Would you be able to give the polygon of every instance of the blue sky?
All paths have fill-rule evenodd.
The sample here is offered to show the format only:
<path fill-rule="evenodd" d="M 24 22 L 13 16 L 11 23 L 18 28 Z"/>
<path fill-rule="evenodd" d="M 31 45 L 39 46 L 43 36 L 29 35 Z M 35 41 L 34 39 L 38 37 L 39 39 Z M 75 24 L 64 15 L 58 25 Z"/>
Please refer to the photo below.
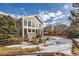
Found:
<path fill-rule="evenodd" d="M 72 4 L 64 3 L 3 3 L 1 4 L 0 2 L 0 13 L 6 13 L 16 15 L 37 15 L 41 20 L 44 24 L 44 25 L 48 25 L 58 22 L 68 25 L 70 24 L 70 23 L 67 17 L 69 16 L 71 10 L 73 9 Z"/>

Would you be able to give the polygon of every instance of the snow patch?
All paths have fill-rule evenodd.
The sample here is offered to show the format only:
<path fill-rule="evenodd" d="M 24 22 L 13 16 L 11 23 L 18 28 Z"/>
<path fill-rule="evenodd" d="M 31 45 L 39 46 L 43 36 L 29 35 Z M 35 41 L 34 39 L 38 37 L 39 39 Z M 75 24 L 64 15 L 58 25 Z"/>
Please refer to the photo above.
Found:
<path fill-rule="evenodd" d="M 45 45 L 43 45 L 44 43 L 38 45 L 34 45 L 30 43 L 24 43 L 23 41 L 23 43 L 19 45 L 15 45 L 5 46 L 9 48 L 12 47 L 20 47 L 24 49 L 25 48 L 31 48 L 40 47 L 41 51 L 37 51 L 36 53 L 40 53 L 49 52 L 60 52 L 65 54 L 72 55 L 72 43 L 73 45 L 72 40 L 64 38 L 57 37 L 49 37 L 49 40 L 46 41 Z M 55 40 L 52 39 L 54 38 Z"/>

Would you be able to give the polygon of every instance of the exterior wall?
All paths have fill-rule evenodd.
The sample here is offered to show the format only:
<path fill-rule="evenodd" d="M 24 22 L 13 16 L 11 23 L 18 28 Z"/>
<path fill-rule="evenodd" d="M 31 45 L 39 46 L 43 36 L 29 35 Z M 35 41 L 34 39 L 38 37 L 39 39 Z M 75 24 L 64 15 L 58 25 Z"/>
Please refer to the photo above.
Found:
<path fill-rule="evenodd" d="M 39 20 L 34 16 L 29 16 L 25 17 L 22 17 L 21 22 L 22 20 L 22 28 L 21 26 L 22 30 L 22 37 L 24 37 L 30 34 L 31 35 L 32 33 L 32 35 L 36 34 L 34 35 L 38 34 L 42 35 L 43 33 L 43 25 L 42 27 L 43 23 L 42 25 Z M 27 23 L 30 22 L 31 22 L 31 24 Z M 32 26 L 28 26 L 28 24 L 30 25 Z M 32 30 L 31 31 L 31 32 L 28 31 Z M 25 22 L 26 22 L 26 23 L 25 24 Z"/>

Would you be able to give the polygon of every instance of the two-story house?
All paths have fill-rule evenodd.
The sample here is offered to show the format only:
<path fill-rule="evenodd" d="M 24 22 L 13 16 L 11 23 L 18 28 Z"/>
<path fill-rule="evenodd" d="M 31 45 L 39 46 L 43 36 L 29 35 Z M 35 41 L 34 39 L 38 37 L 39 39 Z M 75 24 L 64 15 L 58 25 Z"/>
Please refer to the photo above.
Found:
<path fill-rule="evenodd" d="M 25 16 L 21 17 L 18 21 L 18 31 L 19 35 L 23 37 L 23 38 L 27 36 L 28 35 L 37 35 L 35 34 L 43 35 L 43 24 L 37 16 Z"/>

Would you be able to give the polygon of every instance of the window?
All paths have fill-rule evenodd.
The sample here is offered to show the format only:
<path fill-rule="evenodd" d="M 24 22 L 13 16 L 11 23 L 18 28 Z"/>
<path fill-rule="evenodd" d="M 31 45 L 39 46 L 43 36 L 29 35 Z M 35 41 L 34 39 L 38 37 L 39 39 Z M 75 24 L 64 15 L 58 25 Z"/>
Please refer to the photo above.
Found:
<path fill-rule="evenodd" d="M 34 21 L 32 24 L 32 27 L 35 27 Z"/>
<path fill-rule="evenodd" d="M 31 29 L 28 29 L 28 32 L 31 32 Z"/>
<path fill-rule="evenodd" d="M 26 36 L 27 32 L 27 29 L 24 29 L 24 33 Z"/>
<path fill-rule="evenodd" d="M 33 30 L 32 28 L 32 32 L 35 32 L 34 28 Z"/>
<path fill-rule="evenodd" d="M 24 20 L 24 26 L 27 26 L 27 20 Z"/>
<path fill-rule="evenodd" d="M 21 22 L 19 22 L 19 26 L 21 26 Z"/>
<path fill-rule="evenodd" d="M 19 29 L 19 36 L 22 36 L 22 29 Z"/>
<path fill-rule="evenodd" d="M 31 27 L 31 21 L 28 21 L 28 27 Z"/>
<path fill-rule="evenodd" d="M 36 33 L 37 35 L 37 31 L 36 29 Z"/>

